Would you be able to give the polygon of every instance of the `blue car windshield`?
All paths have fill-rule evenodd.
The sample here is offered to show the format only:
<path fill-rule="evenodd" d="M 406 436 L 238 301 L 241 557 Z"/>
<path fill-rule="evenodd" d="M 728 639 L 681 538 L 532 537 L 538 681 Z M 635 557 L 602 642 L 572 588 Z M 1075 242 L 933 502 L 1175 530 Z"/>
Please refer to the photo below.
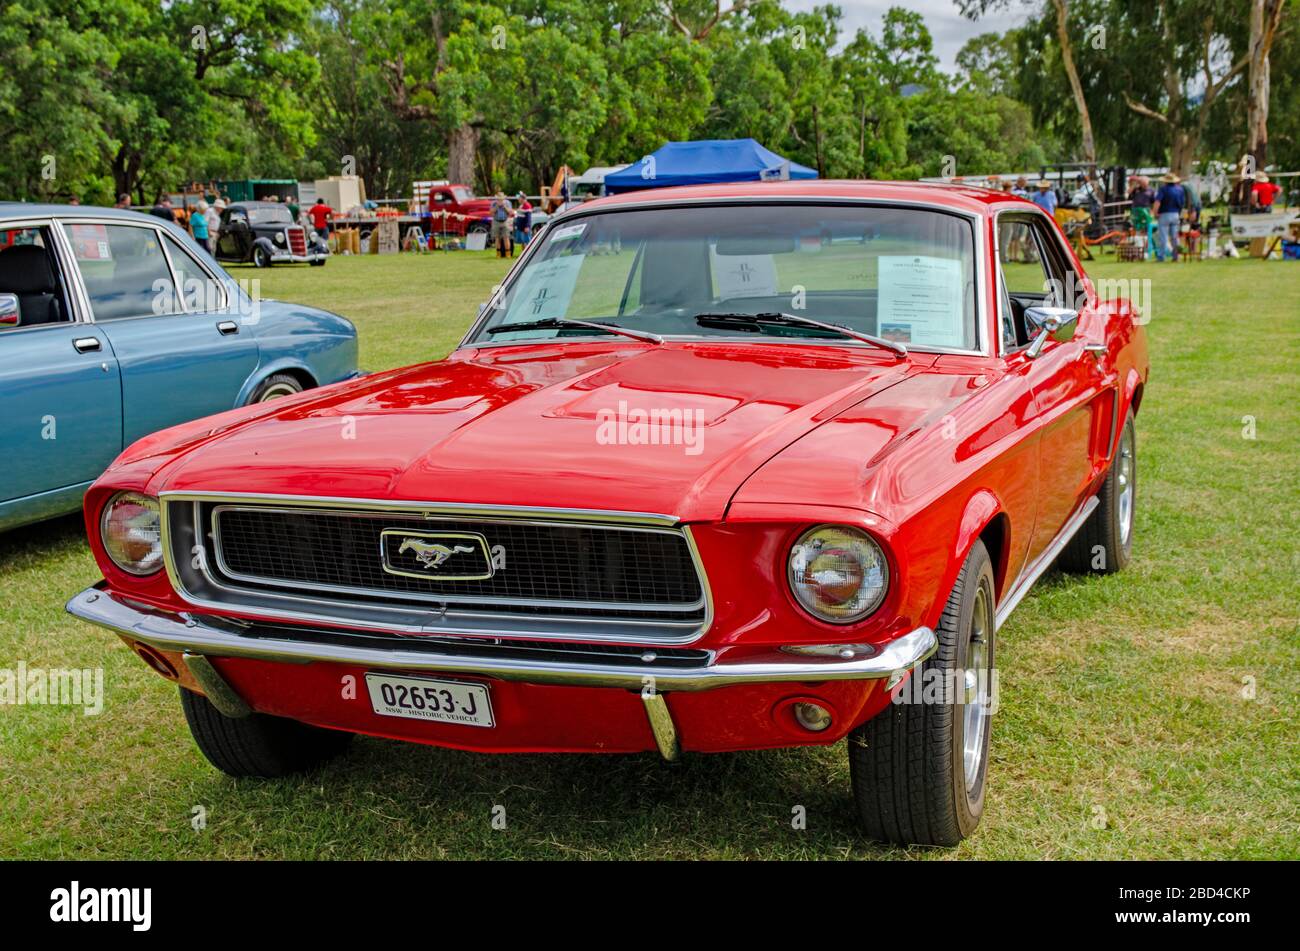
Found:
<path fill-rule="evenodd" d="M 746 328 L 734 316 L 784 313 L 839 325 L 919 349 L 978 349 L 973 228 L 968 218 L 938 211 L 859 204 L 739 204 L 619 210 L 556 221 L 492 307 L 474 340 L 493 344 L 591 334 L 593 330 L 556 323 L 567 319 L 606 323 L 665 336 L 814 337 L 841 344 L 854 342 L 835 332 L 787 322 L 762 321 Z M 728 315 L 731 320 L 709 320 L 709 315 Z"/>

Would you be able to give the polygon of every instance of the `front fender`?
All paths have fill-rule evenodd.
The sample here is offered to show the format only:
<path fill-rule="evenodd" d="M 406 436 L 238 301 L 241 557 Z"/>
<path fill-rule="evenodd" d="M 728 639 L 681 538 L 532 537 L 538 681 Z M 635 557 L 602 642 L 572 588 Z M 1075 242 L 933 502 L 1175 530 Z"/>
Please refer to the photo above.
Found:
<path fill-rule="evenodd" d="M 995 519 L 1006 517 L 1001 502 L 990 489 L 980 489 L 974 493 L 967 502 L 961 517 L 950 554 L 950 561 L 939 590 L 944 604 L 974 543 Z M 999 550 L 990 550 L 989 554 L 995 565 L 995 591 L 1002 592 L 1010 533 L 1003 530 L 996 546 Z M 941 603 L 937 613 L 943 612 Z"/>

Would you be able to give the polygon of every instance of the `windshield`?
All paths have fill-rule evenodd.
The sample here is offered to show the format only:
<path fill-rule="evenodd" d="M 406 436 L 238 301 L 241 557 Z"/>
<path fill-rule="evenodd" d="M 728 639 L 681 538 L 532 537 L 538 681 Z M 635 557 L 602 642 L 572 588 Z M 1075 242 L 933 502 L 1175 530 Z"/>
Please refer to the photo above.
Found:
<path fill-rule="evenodd" d="M 277 206 L 249 206 L 248 211 L 251 222 L 258 225 L 281 224 L 293 224 L 291 212 L 285 207 L 276 205 Z"/>
<path fill-rule="evenodd" d="M 553 225 L 490 311 L 475 340 L 494 343 L 593 334 L 590 328 L 551 325 L 506 331 L 508 325 L 560 319 L 602 322 L 666 336 L 814 337 L 852 345 L 853 341 L 829 329 L 763 321 L 745 327 L 709 319 L 706 315 L 786 313 L 834 324 L 919 348 L 977 350 L 972 226 L 964 217 L 892 206 L 768 205 L 699 206 L 607 212 Z"/>

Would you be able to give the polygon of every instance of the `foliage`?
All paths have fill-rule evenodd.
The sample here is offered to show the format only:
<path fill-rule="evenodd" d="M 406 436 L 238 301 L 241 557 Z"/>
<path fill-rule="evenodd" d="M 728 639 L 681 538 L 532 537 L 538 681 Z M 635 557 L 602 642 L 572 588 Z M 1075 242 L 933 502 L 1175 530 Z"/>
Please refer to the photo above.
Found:
<path fill-rule="evenodd" d="M 954 76 L 940 70 L 926 23 L 918 13 L 892 7 L 872 30 L 844 35 L 841 9 L 830 4 L 797 11 L 769 0 L 328 0 L 0 0 L 0 197 L 106 202 L 125 190 L 139 203 L 186 182 L 249 176 L 312 178 L 355 171 L 373 196 L 405 196 L 413 179 L 451 176 L 480 188 L 537 191 L 559 168 L 633 161 L 673 139 L 751 137 L 828 177 L 906 178 L 954 171 L 961 176 L 1033 170 L 1043 162 L 1078 157 L 1081 129 L 1063 66 L 1053 0 L 956 0 L 968 16 L 1015 6 L 1031 14 L 1022 28 L 975 37 L 959 53 Z M 1102 160 L 1151 165 L 1188 156 L 1235 160 L 1245 137 L 1245 82 L 1227 72 L 1246 51 L 1248 0 L 1068 0 L 1070 42 Z M 1300 159 L 1299 42 L 1285 21 L 1273 49 L 1270 157 L 1285 164 Z M 1207 23 L 1216 95 L 1205 101 L 1203 67 Z"/>

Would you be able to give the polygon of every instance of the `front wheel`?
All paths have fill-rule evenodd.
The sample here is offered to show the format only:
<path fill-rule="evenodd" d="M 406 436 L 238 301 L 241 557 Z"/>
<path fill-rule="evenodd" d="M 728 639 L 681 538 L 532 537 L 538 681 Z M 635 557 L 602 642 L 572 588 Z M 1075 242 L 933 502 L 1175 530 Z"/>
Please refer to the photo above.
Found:
<path fill-rule="evenodd" d="M 180 688 L 183 711 L 196 745 L 213 766 L 230 776 L 274 778 L 307 771 L 344 752 L 352 741 L 352 734 L 312 726 L 288 719 L 256 713 L 242 718 L 229 718 L 218 711 L 205 696 Z"/>
<path fill-rule="evenodd" d="M 253 249 L 252 256 L 252 262 L 256 268 L 267 268 L 271 267 L 272 263 L 270 252 L 264 247 L 260 245 L 256 245 Z"/>
<path fill-rule="evenodd" d="M 991 721 L 995 631 L 993 566 L 983 543 L 977 540 L 963 565 L 936 629 L 939 645 L 935 654 L 911 674 L 914 679 L 884 711 L 849 734 L 850 777 L 863 828 L 871 838 L 892 843 L 953 846 L 974 832 L 984 808 Z"/>
<path fill-rule="evenodd" d="M 1058 558 L 1058 566 L 1063 570 L 1078 573 L 1112 574 L 1121 570 L 1131 561 L 1136 504 L 1137 475 L 1134 413 L 1130 409 L 1126 416 L 1115 457 L 1097 496 L 1099 503 Z"/>

